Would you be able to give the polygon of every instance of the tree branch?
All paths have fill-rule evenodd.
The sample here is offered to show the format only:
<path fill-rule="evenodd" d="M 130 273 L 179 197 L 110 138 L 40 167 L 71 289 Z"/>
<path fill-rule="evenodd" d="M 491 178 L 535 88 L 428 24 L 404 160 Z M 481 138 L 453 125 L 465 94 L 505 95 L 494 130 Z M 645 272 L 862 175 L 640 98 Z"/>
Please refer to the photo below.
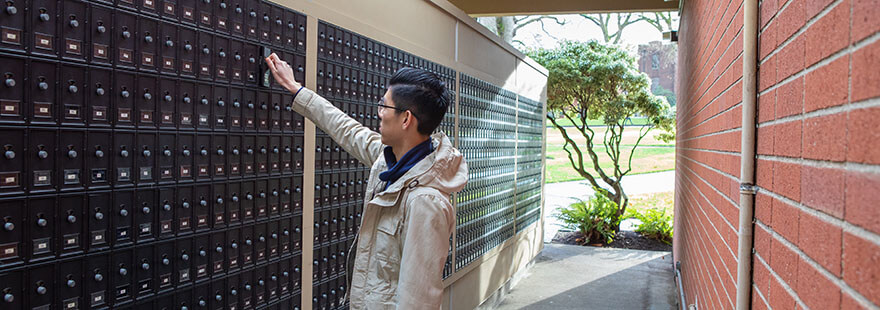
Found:
<path fill-rule="evenodd" d="M 630 153 L 628 161 L 628 169 L 623 173 L 624 175 L 629 173 L 632 169 L 632 165 L 631 165 L 635 150 L 638 146 L 642 140 L 650 131 L 653 127 L 652 125 L 643 125 L 640 129 L 640 133 L 639 137 L 636 142 L 633 146 Z"/>
<path fill-rule="evenodd" d="M 555 127 L 561 132 L 565 142 L 563 149 L 568 153 L 568 157 L 570 162 L 575 169 L 580 175 L 588 180 L 593 186 L 597 188 L 601 188 L 598 184 L 593 176 L 585 171 L 583 167 L 583 159 L 582 154 L 576 146 L 575 142 L 569 137 L 565 128 L 560 125 L 556 122 L 555 118 L 548 118 Z M 573 145 L 574 150 L 578 155 L 578 164 L 574 164 L 574 159 L 571 151 L 565 147 L 570 144 Z M 566 115 L 566 116 L 570 121 L 572 119 Z"/>

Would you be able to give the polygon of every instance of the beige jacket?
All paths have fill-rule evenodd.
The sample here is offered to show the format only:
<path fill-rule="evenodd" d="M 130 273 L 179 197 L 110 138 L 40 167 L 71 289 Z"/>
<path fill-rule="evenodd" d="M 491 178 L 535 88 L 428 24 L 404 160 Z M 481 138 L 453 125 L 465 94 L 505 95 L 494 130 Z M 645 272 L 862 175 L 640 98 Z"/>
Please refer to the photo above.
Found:
<path fill-rule="evenodd" d="M 346 150 L 363 163 L 372 165 L 365 195 L 364 209 L 356 244 L 357 248 L 353 266 L 348 267 L 350 284 L 349 294 L 351 309 L 440 309 L 442 290 L 442 272 L 450 246 L 449 240 L 456 223 L 455 211 L 450 201 L 451 194 L 462 190 L 468 179 L 467 166 L 461 154 L 443 133 L 432 134 L 434 151 L 418 163 L 384 191 L 384 182 L 379 180 L 378 175 L 388 169 L 383 154 L 384 145 L 380 142 L 380 134 L 365 127 L 310 90 L 303 88 L 295 99 L 294 110 L 312 121 Z"/>

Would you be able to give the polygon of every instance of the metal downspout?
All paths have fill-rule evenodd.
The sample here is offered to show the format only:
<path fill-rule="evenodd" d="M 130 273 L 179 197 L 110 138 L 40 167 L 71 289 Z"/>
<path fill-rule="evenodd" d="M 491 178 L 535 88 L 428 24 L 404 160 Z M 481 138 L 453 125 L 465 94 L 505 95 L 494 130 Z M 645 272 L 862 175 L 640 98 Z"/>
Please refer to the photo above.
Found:
<path fill-rule="evenodd" d="M 741 143 L 740 201 L 737 272 L 736 301 L 736 309 L 741 310 L 750 309 L 752 279 L 751 274 L 752 269 L 753 227 L 755 188 L 755 166 L 756 156 L 755 151 L 756 127 L 757 85 L 757 61 L 758 7 L 757 0 L 744 0 L 743 49 L 743 77 Z"/>

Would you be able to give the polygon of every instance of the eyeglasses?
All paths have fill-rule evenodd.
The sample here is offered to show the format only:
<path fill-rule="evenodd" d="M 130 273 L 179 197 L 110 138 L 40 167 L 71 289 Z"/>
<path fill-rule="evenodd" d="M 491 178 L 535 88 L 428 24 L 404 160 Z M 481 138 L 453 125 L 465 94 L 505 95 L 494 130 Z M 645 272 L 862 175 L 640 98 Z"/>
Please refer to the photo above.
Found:
<path fill-rule="evenodd" d="M 400 108 L 386 105 L 382 103 L 385 100 L 381 100 L 377 102 L 377 108 L 380 113 L 386 108 L 388 108 L 403 112 L 408 110 L 406 109 Z"/>

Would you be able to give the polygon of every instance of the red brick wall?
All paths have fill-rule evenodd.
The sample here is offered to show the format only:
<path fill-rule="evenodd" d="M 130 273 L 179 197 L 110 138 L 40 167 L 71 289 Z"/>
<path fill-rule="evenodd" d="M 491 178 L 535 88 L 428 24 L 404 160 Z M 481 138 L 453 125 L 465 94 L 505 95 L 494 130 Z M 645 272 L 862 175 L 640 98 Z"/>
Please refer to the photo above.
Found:
<path fill-rule="evenodd" d="M 880 126 L 880 0 L 764 0 L 759 3 L 758 86 L 758 110 L 755 221 L 752 302 L 754 308 L 800 309 L 875 308 L 880 304 Z M 685 1 L 680 32 L 676 201 L 675 260 L 681 260 L 687 304 L 699 303 L 700 308 L 734 308 L 735 300 L 738 219 L 742 68 L 742 1 Z"/>

